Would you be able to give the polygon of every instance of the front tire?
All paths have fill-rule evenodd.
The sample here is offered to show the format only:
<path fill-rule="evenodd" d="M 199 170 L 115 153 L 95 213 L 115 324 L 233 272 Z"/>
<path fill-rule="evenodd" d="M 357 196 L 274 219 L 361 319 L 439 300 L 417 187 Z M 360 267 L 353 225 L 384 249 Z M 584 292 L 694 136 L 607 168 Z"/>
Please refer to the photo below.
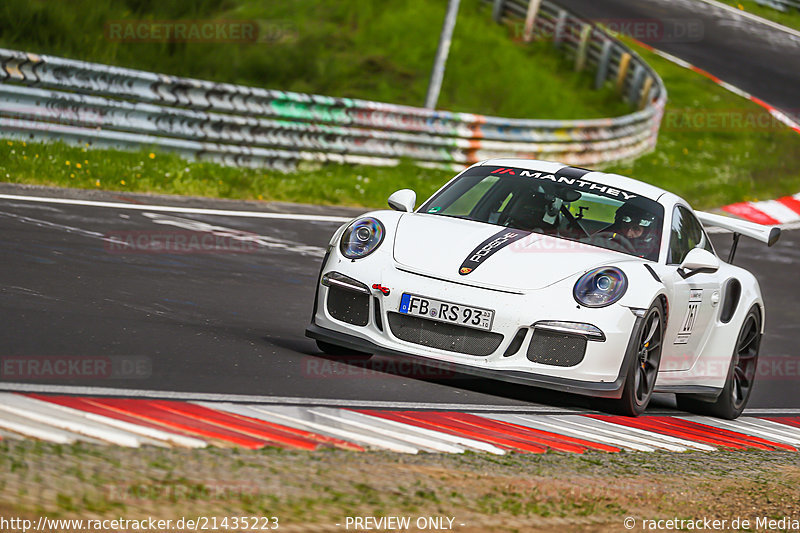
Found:
<path fill-rule="evenodd" d="M 354 350 L 319 340 L 316 340 L 317 347 L 325 354 L 337 360 L 359 362 L 369 360 L 372 356 L 372 354 L 367 353 Z"/>
<path fill-rule="evenodd" d="M 642 321 L 634 333 L 636 357 L 629 368 L 626 377 L 622 397 L 616 402 L 616 406 L 621 413 L 628 416 L 638 416 L 644 412 L 649 402 L 655 387 L 661 356 L 664 331 L 663 309 L 661 303 L 658 301 L 649 308 Z"/>
<path fill-rule="evenodd" d="M 748 313 L 742 324 L 732 356 L 724 388 L 716 399 L 710 401 L 694 395 L 676 394 L 677 405 L 679 409 L 698 414 L 733 420 L 740 416 L 747 404 L 751 393 L 757 369 L 761 337 L 761 323 L 758 309 L 754 306 Z"/>

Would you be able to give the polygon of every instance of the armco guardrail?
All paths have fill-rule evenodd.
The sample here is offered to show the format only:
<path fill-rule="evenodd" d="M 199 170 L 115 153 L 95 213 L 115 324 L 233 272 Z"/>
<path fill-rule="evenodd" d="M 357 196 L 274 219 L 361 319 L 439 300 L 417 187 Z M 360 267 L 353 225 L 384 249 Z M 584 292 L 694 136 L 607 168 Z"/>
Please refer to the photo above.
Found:
<path fill-rule="evenodd" d="M 800 0 L 755 0 L 758 4 L 778 10 L 783 12 L 787 12 L 791 9 L 800 10 Z"/>
<path fill-rule="evenodd" d="M 361 100 L 294 93 L 190 79 L 42 55 L 0 49 L 0 135 L 39 140 L 55 139 L 104 147 L 135 148 L 153 145 L 180 153 L 188 158 L 251 166 L 268 166 L 291 171 L 301 162 L 326 162 L 392 165 L 407 157 L 422 165 L 458 168 L 489 157 L 516 156 L 559 160 L 571 164 L 596 165 L 633 158 L 651 149 L 655 144 L 667 93 L 659 77 L 647 64 L 618 41 L 553 4 L 544 1 L 535 29 L 536 35 L 548 35 L 575 58 L 576 68 L 595 68 L 597 86 L 612 81 L 637 111 L 622 117 L 587 120 L 543 120 L 511 119 L 431 110 Z M 525 13 L 526 4 L 519 0 L 496 3 L 494 16 L 511 19 Z"/>

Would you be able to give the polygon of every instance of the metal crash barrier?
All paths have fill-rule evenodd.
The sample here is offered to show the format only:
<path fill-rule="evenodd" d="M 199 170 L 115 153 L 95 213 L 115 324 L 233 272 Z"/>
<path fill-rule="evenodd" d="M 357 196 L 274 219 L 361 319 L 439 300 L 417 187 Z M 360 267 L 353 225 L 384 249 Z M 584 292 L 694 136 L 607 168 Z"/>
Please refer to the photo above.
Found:
<path fill-rule="evenodd" d="M 582 120 L 515 119 L 441 111 L 355 99 L 303 94 L 185 78 L 0 48 L 0 136 L 33 140 L 53 140 L 135 150 L 149 145 L 178 153 L 190 159 L 214 161 L 229 165 L 264 166 L 292 172 L 299 164 L 328 162 L 373 165 L 395 165 L 402 159 L 410 159 L 421 165 L 461 170 L 464 166 L 483 159 L 508 156 L 558 160 L 573 165 L 601 165 L 636 157 L 654 148 L 667 93 L 660 78 L 641 58 L 609 34 L 545 0 L 532 29 L 535 35 L 548 39 L 574 58 L 575 70 L 593 70 L 597 88 L 610 82 L 633 107 L 631 114 L 613 118 Z M 494 1 L 494 18 L 508 23 L 525 17 L 528 4 L 525 0 Z"/>

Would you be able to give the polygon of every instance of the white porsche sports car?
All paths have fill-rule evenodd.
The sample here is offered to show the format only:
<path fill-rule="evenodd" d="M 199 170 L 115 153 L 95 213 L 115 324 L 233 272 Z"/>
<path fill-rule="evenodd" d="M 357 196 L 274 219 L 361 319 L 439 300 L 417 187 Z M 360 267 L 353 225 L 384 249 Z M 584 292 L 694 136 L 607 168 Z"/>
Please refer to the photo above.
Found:
<path fill-rule="evenodd" d="M 676 393 L 680 409 L 734 419 L 742 412 L 752 391 L 765 315 L 759 284 L 751 273 L 731 264 L 740 234 L 773 245 L 781 230 L 708 213 L 696 212 L 679 196 L 630 178 L 542 161 L 500 158 L 478 163 L 457 175 L 415 211 L 416 194 L 410 190 L 397 191 L 388 200 L 393 210 L 372 211 L 342 226 L 332 238 L 320 272 L 311 324 L 306 331 L 324 353 L 352 358 L 379 354 L 405 357 L 475 375 L 616 400 L 619 410 L 633 416 L 643 413 L 654 391 Z M 733 232 L 733 245 L 726 263 L 718 257 L 703 227 L 715 226 Z"/>

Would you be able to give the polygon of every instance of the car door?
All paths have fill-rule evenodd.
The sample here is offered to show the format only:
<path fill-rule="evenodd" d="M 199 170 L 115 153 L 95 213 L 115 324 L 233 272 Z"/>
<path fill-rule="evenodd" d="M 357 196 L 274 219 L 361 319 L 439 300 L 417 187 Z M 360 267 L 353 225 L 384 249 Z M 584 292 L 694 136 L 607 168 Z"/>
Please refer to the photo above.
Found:
<path fill-rule="evenodd" d="M 673 210 L 666 270 L 666 284 L 672 288 L 669 300 L 668 321 L 664 341 L 660 371 L 670 371 L 687 370 L 693 366 L 709 337 L 712 323 L 715 319 L 720 295 L 720 282 L 718 273 L 696 273 L 685 278 L 679 266 L 690 250 L 699 246 L 715 254 L 709 239 L 702 226 L 689 208 L 678 204 Z"/>

